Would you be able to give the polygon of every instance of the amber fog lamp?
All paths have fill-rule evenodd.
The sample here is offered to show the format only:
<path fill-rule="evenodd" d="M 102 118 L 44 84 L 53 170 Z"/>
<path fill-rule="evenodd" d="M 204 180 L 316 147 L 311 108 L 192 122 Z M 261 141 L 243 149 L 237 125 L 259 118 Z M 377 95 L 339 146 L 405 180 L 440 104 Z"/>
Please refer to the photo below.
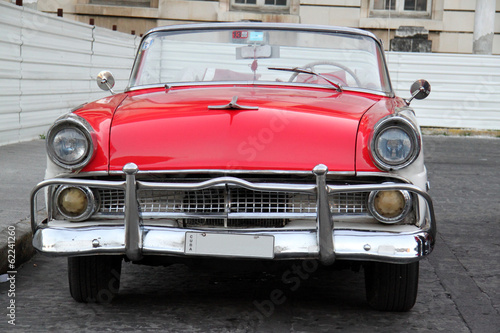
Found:
<path fill-rule="evenodd" d="M 383 223 L 396 223 L 402 221 L 409 211 L 411 206 L 411 197 L 407 191 L 391 190 L 385 191 L 375 191 L 370 193 L 368 206 L 371 214 L 379 221 Z"/>
<path fill-rule="evenodd" d="M 95 199 L 93 193 L 89 188 L 84 187 L 62 186 L 56 193 L 56 200 L 58 209 L 61 215 L 68 220 L 76 222 L 86 220 L 93 214 L 95 206 Z"/>

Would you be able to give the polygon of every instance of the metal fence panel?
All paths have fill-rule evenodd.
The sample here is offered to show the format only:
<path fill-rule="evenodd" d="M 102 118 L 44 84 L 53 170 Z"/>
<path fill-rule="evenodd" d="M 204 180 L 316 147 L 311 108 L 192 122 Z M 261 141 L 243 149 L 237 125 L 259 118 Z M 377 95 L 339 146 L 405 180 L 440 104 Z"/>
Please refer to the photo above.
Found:
<path fill-rule="evenodd" d="M 20 118 L 22 126 L 20 132 L 20 137 L 36 137 L 45 133 L 47 129 L 57 116 L 66 113 L 74 106 L 89 98 L 89 86 L 88 65 L 91 59 L 92 49 L 92 26 L 72 21 L 64 20 L 54 16 L 27 9 L 23 9 L 22 22 L 22 72 L 21 89 L 22 93 Z"/>
<path fill-rule="evenodd" d="M 113 72 L 117 77 L 116 91 L 122 90 L 126 87 L 137 44 L 137 37 L 96 27 L 0 1 L 0 99 L 0 145 L 33 139 L 45 134 L 48 128 L 59 115 L 66 113 L 76 106 L 110 94 L 97 89 L 95 78 L 100 70 L 107 69 Z"/>
<path fill-rule="evenodd" d="M 500 129 L 500 93 L 500 56 L 464 54 L 418 53 L 386 52 L 387 58 L 393 86 L 399 96 L 404 97 L 410 97 L 409 88 L 416 79 L 427 79 L 431 84 L 431 94 L 427 99 L 420 101 L 413 101 L 412 105 L 422 126 L 487 129 Z"/>
<path fill-rule="evenodd" d="M 21 75 L 21 26 L 21 12 L 12 6 L 3 6 L 0 1 L 0 33 L 0 113 L 0 144 L 18 142 L 20 139 L 19 134 L 19 130 L 21 126 L 19 116 L 21 112 L 20 102 L 21 98 L 21 91 L 20 87 Z"/>
<path fill-rule="evenodd" d="M 69 111 L 73 107 L 110 94 L 98 89 L 94 79 L 101 70 L 110 70 L 116 78 L 115 91 L 121 91 L 126 87 L 136 51 L 140 41 L 138 37 L 80 23 L 0 1 L 0 145 L 33 139 L 44 133 L 56 117 Z M 422 126 L 488 129 L 500 129 L 500 56 L 386 52 L 394 90 L 400 97 L 410 97 L 409 88 L 416 79 L 425 78 L 432 84 L 432 94 L 425 100 L 411 103 Z"/>

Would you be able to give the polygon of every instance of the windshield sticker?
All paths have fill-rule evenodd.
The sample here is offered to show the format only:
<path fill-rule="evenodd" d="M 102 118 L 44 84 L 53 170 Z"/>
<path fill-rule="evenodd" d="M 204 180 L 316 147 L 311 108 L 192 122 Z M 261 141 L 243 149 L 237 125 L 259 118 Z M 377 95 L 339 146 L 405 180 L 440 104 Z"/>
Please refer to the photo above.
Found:
<path fill-rule="evenodd" d="M 153 43 L 154 39 L 150 38 L 144 41 L 142 46 L 142 50 L 147 50 Z"/>
<path fill-rule="evenodd" d="M 264 39 L 264 32 L 252 31 L 251 33 L 250 31 L 249 41 L 256 42 L 262 42 Z"/>
<path fill-rule="evenodd" d="M 247 39 L 248 37 L 248 31 L 233 31 L 232 34 L 232 38 L 235 39 Z"/>

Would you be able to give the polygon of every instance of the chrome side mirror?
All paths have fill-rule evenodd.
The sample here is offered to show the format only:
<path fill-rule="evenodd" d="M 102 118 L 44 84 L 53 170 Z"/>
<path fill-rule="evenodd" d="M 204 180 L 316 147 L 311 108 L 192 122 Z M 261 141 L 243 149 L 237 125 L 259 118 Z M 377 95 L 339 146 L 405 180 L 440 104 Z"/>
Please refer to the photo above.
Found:
<path fill-rule="evenodd" d="M 111 89 L 113 88 L 115 84 L 115 80 L 111 72 L 107 71 L 101 71 L 98 75 L 96 80 L 99 88 L 105 91 L 110 91 L 113 95 L 114 93 L 115 92 Z"/>
<path fill-rule="evenodd" d="M 410 89 L 411 95 L 411 99 L 405 101 L 409 105 L 413 99 L 424 99 L 429 95 L 431 91 L 431 87 L 428 81 L 421 79 L 416 81 L 415 81 L 412 85 Z"/>

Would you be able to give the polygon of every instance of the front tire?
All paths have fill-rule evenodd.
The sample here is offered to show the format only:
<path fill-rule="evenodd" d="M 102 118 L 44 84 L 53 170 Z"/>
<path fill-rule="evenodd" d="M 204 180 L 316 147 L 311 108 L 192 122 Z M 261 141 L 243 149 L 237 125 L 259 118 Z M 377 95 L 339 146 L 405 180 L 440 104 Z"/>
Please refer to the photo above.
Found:
<path fill-rule="evenodd" d="M 68 257 L 68 277 L 71 296 L 78 302 L 89 303 L 110 303 L 119 291 L 120 281 L 122 256 L 83 256 L 81 257 Z"/>
<path fill-rule="evenodd" d="M 419 269 L 419 262 L 407 264 L 395 264 L 374 262 L 364 265 L 365 277 L 366 295 L 369 305 L 376 310 L 385 311 L 403 312 L 408 311 L 413 307 L 416 301 L 418 289 Z"/>

